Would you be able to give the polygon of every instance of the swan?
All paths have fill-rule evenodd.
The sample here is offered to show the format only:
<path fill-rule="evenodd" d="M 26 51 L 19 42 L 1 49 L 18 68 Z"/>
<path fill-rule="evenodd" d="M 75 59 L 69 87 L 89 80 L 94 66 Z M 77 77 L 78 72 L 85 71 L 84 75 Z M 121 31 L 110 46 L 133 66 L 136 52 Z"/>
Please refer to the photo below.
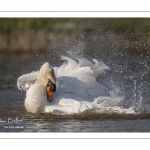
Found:
<path fill-rule="evenodd" d="M 32 72 L 28 74 L 23 75 L 18 78 L 17 83 L 18 89 L 26 91 L 25 106 L 26 110 L 31 113 L 52 113 L 56 111 L 60 111 L 68 114 L 72 114 L 82 112 L 88 109 L 99 108 L 116 106 L 119 102 L 123 100 L 123 97 L 111 99 L 108 89 L 98 82 L 96 79 L 101 73 L 105 73 L 106 70 L 109 70 L 109 67 L 102 62 L 95 59 L 94 58 L 92 62 L 85 58 L 76 58 L 76 60 L 70 58 L 63 55 L 61 59 L 66 61 L 59 67 L 53 67 L 47 62 L 42 65 L 39 71 Z"/>
<path fill-rule="evenodd" d="M 31 89 L 27 91 L 25 101 L 25 107 L 28 112 L 35 113 L 43 113 L 46 105 L 49 105 L 49 102 L 52 100 L 50 96 L 49 95 L 50 90 L 49 92 L 47 89 L 51 84 L 52 86 L 52 92 L 55 92 L 56 90 L 56 79 L 53 67 L 47 62 L 42 65 L 38 74 L 37 79 L 34 84 L 29 88 Z"/>

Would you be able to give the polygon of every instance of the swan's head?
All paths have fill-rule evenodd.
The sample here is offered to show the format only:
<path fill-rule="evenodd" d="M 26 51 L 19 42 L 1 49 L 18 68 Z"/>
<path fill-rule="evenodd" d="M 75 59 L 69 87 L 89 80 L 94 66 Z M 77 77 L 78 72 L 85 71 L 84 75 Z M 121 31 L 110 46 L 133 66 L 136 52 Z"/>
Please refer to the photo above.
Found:
<path fill-rule="evenodd" d="M 47 100 L 50 102 L 52 99 L 52 92 L 55 92 L 56 90 L 56 79 L 54 70 L 52 66 L 47 62 L 45 63 L 41 66 L 40 71 L 37 78 L 37 82 L 43 87 L 45 87 L 47 95 Z"/>

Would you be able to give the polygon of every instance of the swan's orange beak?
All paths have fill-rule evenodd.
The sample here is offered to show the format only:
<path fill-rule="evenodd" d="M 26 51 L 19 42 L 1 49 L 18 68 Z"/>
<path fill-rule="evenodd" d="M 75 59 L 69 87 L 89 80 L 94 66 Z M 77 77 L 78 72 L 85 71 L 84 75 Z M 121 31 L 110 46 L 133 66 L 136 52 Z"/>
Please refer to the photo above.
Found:
<path fill-rule="evenodd" d="M 50 103 L 52 100 L 52 86 L 51 85 L 47 85 L 46 87 L 47 99 Z"/>

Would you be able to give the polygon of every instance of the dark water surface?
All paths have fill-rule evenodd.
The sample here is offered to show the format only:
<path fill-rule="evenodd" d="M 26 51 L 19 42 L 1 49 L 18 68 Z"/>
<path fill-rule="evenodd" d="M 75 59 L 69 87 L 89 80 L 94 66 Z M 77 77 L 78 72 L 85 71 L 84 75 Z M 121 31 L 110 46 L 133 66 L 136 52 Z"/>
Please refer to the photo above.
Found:
<path fill-rule="evenodd" d="M 24 105 L 25 93 L 18 90 L 16 84 L 19 76 L 33 71 L 34 70 L 39 70 L 40 66 L 46 61 L 49 61 L 52 65 L 56 66 L 60 66 L 62 62 L 59 55 L 48 55 L 38 54 L 26 55 L 28 54 L 20 55 L 0 55 L 0 122 L 0 132 L 149 132 L 150 130 L 150 73 L 149 69 L 150 63 L 150 55 L 148 51 L 144 52 L 133 53 L 125 52 L 99 52 L 96 54 L 88 55 L 84 57 L 88 57 L 92 59 L 95 58 L 102 61 L 112 69 L 106 73 L 101 75 L 98 80 L 104 85 L 112 91 L 118 89 L 118 95 L 124 95 L 125 99 L 120 106 L 123 108 L 128 108 L 133 107 L 136 113 L 137 114 L 106 114 L 108 113 L 98 114 L 90 112 L 80 114 L 64 116 L 60 115 L 48 114 L 38 114 L 36 115 L 28 113 L 25 109 Z"/>

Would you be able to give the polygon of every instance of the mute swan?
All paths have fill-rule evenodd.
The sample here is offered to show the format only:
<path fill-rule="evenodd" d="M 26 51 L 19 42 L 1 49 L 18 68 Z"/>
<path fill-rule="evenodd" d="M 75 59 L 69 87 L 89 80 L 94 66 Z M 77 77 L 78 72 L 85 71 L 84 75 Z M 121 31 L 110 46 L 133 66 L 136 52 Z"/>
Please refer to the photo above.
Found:
<path fill-rule="evenodd" d="M 48 89 L 52 87 L 52 93 L 56 91 L 56 80 L 54 70 L 52 66 L 50 66 L 48 62 L 44 63 L 40 69 L 39 73 L 38 74 L 37 79 L 34 84 L 29 88 L 31 89 L 27 91 L 26 96 L 25 103 L 25 107 L 28 112 L 35 113 L 40 113 L 44 112 L 46 104 L 47 105 L 49 105 L 49 103 L 52 99 L 51 91 L 50 91 L 51 89 Z"/>
<path fill-rule="evenodd" d="M 93 63 L 87 59 L 83 58 L 78 59 L 78 62 L 68 57 L 63 56 L 61 60 L 67 60 L 59 67 L 53 67 L 47 62 L 43 64 L 39 71 L 23 75 L 19 77 L 17 83 L 18 89 L 26 91 L 25 107 L 28 112 L 35 113 L 52 113 L 56 110 L 68 114 L 78 113 L 88 109 L 110 107 L 116 106 L 120 101 L 125 98 L 120 97 L 112 98 L 110 97 L 108 89 L 98 82 L 97 83 L 96 78 L 99 74 L 103 73 L 110 68 L 102 62 L 100 62 L 93 58 Z M 53 99 L 51 102 L 51 93 L 48 94 L 47 87 L 52 86 L 52 90 L 53 94 Z M 57 83 L 56 81 L 57 78 Z"/>

